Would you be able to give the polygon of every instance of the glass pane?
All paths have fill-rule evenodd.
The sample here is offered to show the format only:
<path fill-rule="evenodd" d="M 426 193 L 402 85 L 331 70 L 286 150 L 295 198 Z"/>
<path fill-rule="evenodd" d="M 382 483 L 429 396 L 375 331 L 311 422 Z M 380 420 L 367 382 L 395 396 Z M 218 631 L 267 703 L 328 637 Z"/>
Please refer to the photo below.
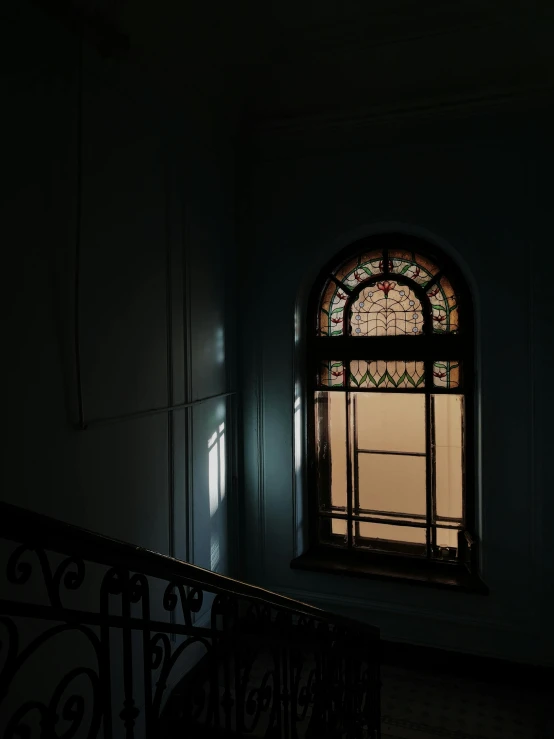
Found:
<path fill-rule="evenodd" d="M 384 280 L 362 289 L 352 307 L 350 313 L 350 332 L 353 336 L 421 335 L 423 327 L 423 317 L 421 304 L 418 298 L 408 286 L 395 281 Z"/>
<path fill-rule="evenodd" d="M 435 483 L 437 515 L 441 516 L 462 519 L 463 467 L 463 395 L 432 395 L 432 403 L 434 416 L 435 456 Z"/>
<path fill-rule="evenodd" d="M 347 528 L 346 521 L 342 519 L 336 519 L 332 518 L 331 521 L 332 527 L 331 525 L 332 534 L 337 535 L 342 535 L 346 538 L 347 532 Z"/>
<path fill-rule="evenodd" d="M 411 280 L 424 287 L 437 275 L 438 267 L 431 260 L 408 250 L 394 249 L 389 252 L 388 267 L 391 273 L 390 278 L 383 279 L 362 289 L 348 317 L 344 313 L 349 289 L 355 289 L 371 278 L 378 279 L 383 276 L 384 264 L 381 250 L 361 254 L 351 258 L 339 266 L 334 275 L 345 285 L 341 288 L 332 280 L 327 281 L 321 295 L 318 323 L 318 334 L 332 336 L 345 334 L 345 322 L 349 322 L 348 333 L 353 336 L 390 335 L 418 335 L 422 333 L 423 319 L 420 301 L 406 282 Z M 431 301 L 433 331 L 437 333 L 457 332 L 459 328 L 458 301 L 450 280 L 444 274 L 426 293 Z"/>
<path fill-rule="evenodd" d="M 454 529 L 436 528 L 436 538 L 437 546 L 443 548 L 449 548 L 454 549 L 457 553 L 458 543 L 458 530 Z"/>
<path fill-rule="evenodd" d="M 318 333 L 320 335 L 327 336 L 342 335 L 344 331 L 344 319 L 343 314 L 347 296 L 333 281 L 329 281 L 324 288 L 321 299 L 320 306 Z"/>
<path fill-rule="evenodd" d="M 347 489 L 346 464 L 346 393 L 321 392 L 315 393 L 317 478 L 320 506 L 324 510 L 331 510 L 331 506 L 346 506 Z"/>
<path fill-rule="evenodd" d="M 461 370 L 459 361 L 450 361 L 440 360 L 433 363 L 433 383 L 435 387 L 454 388 L 460 387 L 461 383 Z"/>
<path fill-rule="evenodd" d="M 388 540 L 400 542 L 408 542 L 412 543 L 425 544 L 426 540 L 426 528 L 417 528 L 406 526 L 396 526 L 387 524 L 369 523 L 359 523 L 359 536 L 366 538 Z"/>
<path fill-rule="evenodd" d="M 424 514 L 426 510 L 426 462 L 424 457 L 367 453 L 358 453 L 358 484 L 359 506 L 366 509 L 399 512 L 409 514 Z"/>
<path fill-rule="evenodd" d="M 389 250 L 390 268 L 393 273 L 406 276 L 423 286 L 429 282 L 432 277 L 438 272 L 438 266 L 427 258 L 408 250 L 394 249 Z"/>
<path fill-rule="evenodd" d="M 358 255 L 344 262 L 335 272 L 335 276 L 342 282 L 349 287 L 354 288 L 366 279 L 383 271 L 382 250 L 375 250 Z"/>
<path fill-rule="evenodd" d="M 338 285 L 332 280 L 328 280 L 323 290 L 320 301 L 320 308 L 318 320 L 318 334 L 326 336 L 337 336 L 344 334 L 344 308 L 348 295 L 348 291 Z M 371 252 L 361 254 L 351 258 L 342 264 L 333 274 L 348 288 L 353 289 L 365 280 L 382 271 L 382 250 L 376 250 Z"/>
<path fill-rule="evenodd" d="M 424 387 L 424 363 L 419 361 L 379 360 L 375 361 L 357 360 L 351 360 L 350 368 L 349 384 L 357 387 L 374 388 L 397 388 L 414 389 Z"/>
<path fill-rule="evenodd" d="M 322 362 L 320 366 L 319 377 L 319 384 L 324 386 L 333 387 L 342 387 L 344 384 L 344 369 L 342 361 L 327 360 Z"/>
<path fill-rule="evenodd" d="M 336 546 L 343 547 L 347 544 L 347 524 L 346 520 L 333 518 L 321 517 L 318 522 L 319 530 L 319 541 Z"/>
<path fill-rule="evenodd" d="M 459 325 L 457 299 L 450 281 L 444 276 L 427 293 L 431 303 L 433 323 L 433 329 L 435 333 L 440 333 L 457 332 Z"/>
<path fill-rule="evenodd" d="M 347 502 L 347 459 L 346 436 L 346 393 L 335 394 L 329 393 L 329 407 L 331 463 L 331 502 L 333 506 L 346 506 Z"/>
<path fill-rule="evenodd" d="M 357 433 L 357 448 L 364 449 L 417 453 L 425 453 L 425 399 L 423 394 L 366 392 L 350 394 L 354 398 Z M 392 466 L 396 458 L 388 458 Z"/>

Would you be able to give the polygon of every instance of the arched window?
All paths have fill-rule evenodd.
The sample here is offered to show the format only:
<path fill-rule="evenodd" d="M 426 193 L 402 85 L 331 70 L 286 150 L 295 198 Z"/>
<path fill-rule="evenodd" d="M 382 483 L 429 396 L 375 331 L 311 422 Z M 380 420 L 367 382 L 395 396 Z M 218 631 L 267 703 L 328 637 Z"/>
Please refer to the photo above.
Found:
<path fill-rule="evenodd" d="M 343 252 L 324 269 L 313 289 L 308 318 L 309 433 L 312 542 L 338 555 L 337 548 L 370 555 L 387 563 L 420 560 L 436 568 L 444 564 L 472 566 L 474 556 L 473 455 L 473 319 L 470 295 L 459 271 L 452 262 L 420 238 L 387 234 L 361 240 Z"/>

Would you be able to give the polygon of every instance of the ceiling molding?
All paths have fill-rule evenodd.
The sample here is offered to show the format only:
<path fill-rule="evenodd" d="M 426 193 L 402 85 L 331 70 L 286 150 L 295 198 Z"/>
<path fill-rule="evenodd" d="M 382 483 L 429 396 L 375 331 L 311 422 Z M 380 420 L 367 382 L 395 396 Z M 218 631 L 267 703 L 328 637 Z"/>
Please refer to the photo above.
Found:
<path fill-rule="evenodd" d="M 278 62 L 287 59 L 293 62 L 305 57 L 333 52 L 364 50 L 380 46 L 447 35 L 458 35 L 479 30 L 514 32 L 518 34 L 534 28 L 540 30 L 545 23 L 551 25 L 554 21 L 554 6 L 547 2 L 543 4 L 539 1 L 534 13 L 530 13 L 528 8 L 516 0 L 492 0 L 468 1 L 461 4 L 444 3 L 444 0 L 426 0 L 425 4 L 400 2 L 389 3 L 380 7 L 373 3 L 359 6 L 348 13 L 348 4 L 344 4 L 332 14 L 322 12 L 321 7 L 309 17 L 301 19 L 289 8 L 287 16 L 283 10 L 280 22 L 275 18 L 276 10 L 270 11 L 272 23 L 264 23 L 264 46 L 266 57 Z"/>
<path fill-rule="evenodd" d="M 524 110 L 554 106 L 554 83 L 546 83 L 541 85 L 477 90 L 460 94 L 439 94 L 401 103 L 391 103 L 362 108 L 353 106 L 348 109 L 315 112 L 293 111 L 285 115 L 253 116 L 248 123 L 248 129 L 253 133 L 272 135 L 286 134 L 317 130 L 362 128 L 380 124 L 411 122 L 415 119 L 432 119 L 490 112 L 499 109 Z"/>
<path fill-rule="evenodd" d="M 389 28 L 373 25 L 368 27 L 352 24 L 321 29 L 316 26 L 300 32 L 285 33 L 268 47 L 267 55 L 273 62 L 284 63 L 295 63 L 302 59 L 324 57 L 331 53 L 362 53 L 370 49 L 395 44 L 399 44 L 417 41 L 423 41 L 441 36 L 452 36 L 469 33 L 479 30 L 500 27 L 500 23 L 492 19 L 483 18 L 449 23 L 440 22 L 396 24 Z"/>

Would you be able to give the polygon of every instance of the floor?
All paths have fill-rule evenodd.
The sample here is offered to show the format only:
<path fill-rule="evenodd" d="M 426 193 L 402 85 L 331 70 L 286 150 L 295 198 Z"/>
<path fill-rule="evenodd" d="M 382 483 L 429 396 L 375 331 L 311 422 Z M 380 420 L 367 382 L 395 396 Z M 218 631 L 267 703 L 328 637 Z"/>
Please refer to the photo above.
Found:
<path fill-rule="evenodd" d="M 470 677 L 457 677 L 453 674 L 421 670 L 416 671 L 397 666 L 383 666 L 381 706 L 382 720 L 382 739 L 439 739 L 443 737 L 450 739 L 554 739 L 554 727 L 548 707 L 547 692 L 548 686 L 533 687 L 529 685 L 503 684 L 480 680 L 478 675 Z"/>
<path fill-rule="evenodd" d="M 391 663 L 381 665 L 381 721 L 382 739 L 554 739 L 554 711 L 550 711 L 550 705 L 554 706 L 554 682 L 541 674 L 531 678 L 527 672 L 522 676 L 518 670 L 507 674 L 505 668 L 488 669 L 478 660 L 467 665 L 452 667 L 452 657 L 438 666 L 431 667 L 432 661 L 427 652 L 415 652 L 408 661 L 393 659 Z M 260 685 L 273 663 L 270 654 L 259 654 L 250 675 L 252 685 Z M 266 736 L 268 715 L 263 714 L 254 736 Z M 301 738 L 308 735 L 309 717 L 297 726 L 297 736 Z M 415 668 L 411 665 L 426 665 Z"/>

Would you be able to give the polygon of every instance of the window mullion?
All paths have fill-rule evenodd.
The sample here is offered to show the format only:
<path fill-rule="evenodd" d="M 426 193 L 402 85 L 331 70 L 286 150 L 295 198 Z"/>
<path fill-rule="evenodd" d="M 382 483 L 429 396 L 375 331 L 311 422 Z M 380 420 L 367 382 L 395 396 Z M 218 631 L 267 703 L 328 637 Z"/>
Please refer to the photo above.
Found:
<path fill-rule="evenodd" d="M 360 507 L 359 494 L 359 453 L 358 430 L 358 420 L 357 395 L 353 392 L 352 397 L 353 431 L 353 505 L 357 515 Z M 359 521 L 356 520 L 355 525 L 355 542 L 359 542 L 360 538 L 360 528 Z"/>
<path fill-rule="evenodd" d="M 435 425 L 435 404 L 433 395 L 429 394 L 430 418 L 429 432 L 430 442 L 430 447 L 431 497 L 432 533 L 432 541 L 433 553 L 436 553 L 437 541 L 437 517 L 436 474 L 436 448 Z"/>
<path fill-rule="evenodd" d="M 349 549 L 353 549 L 353 532 L 352 527 L 353 505 L 353 461 L 356 462 L 354 458 L 354 449 L 353 426 L 352 422 L 353 418 L 352 395 L 349 391 L 345 393 L 346 411 L 346 423 L 347 465 L 347 513 L 348 517 L 347 524 L 347 545 Z M 349 378 L 350 374 L 350 363 L 346 361 L 346 377 Z"/>
<path fill-rule="evenodd" d="M 428 559 L 431 559 L 436 547 L 436 529 L 435 525 L 436 503 L 433 487 L 434 481 L 434 468 L 433 460 L 434 451 L 433 447 L 434 435 L 434 416 L 432 410 L 432 399 L 431 394 L 433 378 L 432 370 L 433 364 L 432 359 L 428 358 L 425 361 L 425 423 L 426 463 L 426 554 Z"/>

